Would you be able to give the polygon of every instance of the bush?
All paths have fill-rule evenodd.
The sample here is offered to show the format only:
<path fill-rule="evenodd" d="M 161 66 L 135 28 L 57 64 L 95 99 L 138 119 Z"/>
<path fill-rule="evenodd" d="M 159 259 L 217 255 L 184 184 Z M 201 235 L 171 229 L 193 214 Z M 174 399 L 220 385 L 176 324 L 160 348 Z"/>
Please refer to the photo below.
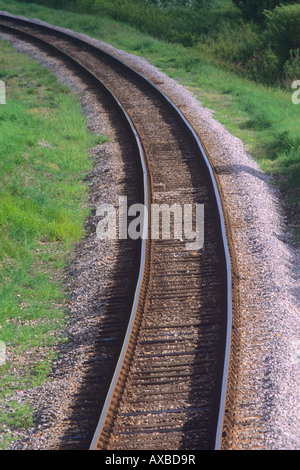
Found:
<path fill-rule="evenodd" d="M 295 51 L 300 48 L 300 4 L 295 4 L 293 5 L 281 6 L 272 11 L 266 13 L 266 39 L 280 60 L 282 66 L 290 57 L 290 51 Z"/>
<path fill-rule="evenodd" d="M 272 10 L 282 3 L 292 3 L 293 0 L 239 0 L 233 0 L 233 3 L 241 10 L 242 14 L 246 19 L 261 22 L 264 18 L 264 10 Z"/>
<path fill-rule="evenodd" d="M 254 52 L 252 57 L 248 63 L 248 68 L 249 72 L 253 79 L 258 79 L 262 80 L 265 84 L 270 84 L 274 83 L 274 79 L 279 78 L 278 69 L 278 58 L 270 46 L 261 49 Z"/>
<path fill-rule="evenodd" d="M 291 50 L 290 53 L 290 57 L 286 62 L 284 66 L 284 70 L 286 83 L 286 87 L 290 88 L 293 81 L 299 79 L 300 75 L 300 49 L 295 49 L 297 50 Z"/>

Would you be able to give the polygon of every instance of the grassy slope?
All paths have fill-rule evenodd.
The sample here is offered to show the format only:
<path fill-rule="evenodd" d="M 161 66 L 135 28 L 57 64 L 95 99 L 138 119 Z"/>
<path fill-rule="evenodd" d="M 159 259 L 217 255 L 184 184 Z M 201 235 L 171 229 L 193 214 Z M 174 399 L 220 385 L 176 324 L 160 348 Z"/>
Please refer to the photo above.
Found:
<path fill-rule="evenodd" d="M 38 385 L 47 379 L 54 353 L 53 347 L 61 340 L 60 333 L 64 325 L 66 313 L 63 280 L 63 270 L 71 255 L 72 246 L 83 236 L 83 225 L 87 212 L 85 205 L 87 198 L 87 188 L 83 178 L 93 166 L 88 150 L 96 141 L 88 131 L 77 98 L 56 81 L 56 77 L 26 56 L 15 52 L 11 46 L 0 40 L 0 77 L 7 85 L 7 103 L 0 107 L 0 340 L 6 344 L 7 360 L 0 372 L 0 400 L 6 399 L 0 407 L 0 447 L 5 448 L 9 441 L 7 430 L 20 430 L 31 423 L 32 417 L 30 408 L 7 399 L 14 391 Z"/>
<path fill-rule="evenodd" d="M 266 87 L 237 76 L 208 56 L 200 46 L 189 48 L 155 39 L 129 26 L 105 17 L 100 18 L 95 16 L 68 12 L 63 15 L 59 11 L 32 4 L 24 4 L 13 0 L 8 3 L 0 0 L 0 8 L 18 14 L 39 18 L 52 23 L 86 33 L 132 53 L 144 56 L 170 76 L 178 80 L 193 91 L 204 106 L 209 107 L 215 111 L 215 118 L 224 124 L 235 135 L 240 137 L 265 171 L 276 176 L 286 195 L 292 229 L 297 229 L 296 236 L 299 240 L 299 192 L 300 170 L 300 141 L 299 137 L 300 105 L 293 104 L 291 100 L 292 92 Z"/>

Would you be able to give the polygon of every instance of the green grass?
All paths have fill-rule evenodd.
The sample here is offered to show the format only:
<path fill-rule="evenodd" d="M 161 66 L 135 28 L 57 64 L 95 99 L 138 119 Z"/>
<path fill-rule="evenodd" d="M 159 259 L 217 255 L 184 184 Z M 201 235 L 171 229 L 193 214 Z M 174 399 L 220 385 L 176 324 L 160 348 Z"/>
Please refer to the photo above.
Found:
<path fill-rule="evenodd" d="M 300 105 L 293 104 L 291 98 L 293 91 L 259 84 L 235 74 L 224 62 L 210 56 L 210 51 L 205 44 L 197 44 L 193 47 L 184 47 L 180 44 L 171 43 L 156 39 L 130 26 L 107 17 L 69 12 L 63 15 L 57 10 L 44 7 L 31 3 L 24 3 L 11 0 L 8 5 L 6 1 L 0 0 L 0 8 L 14 13 L 37 18 L 62 26 L 83 32 L 129 52 L 143 56 L 171 77 L 179 81 L 193 91 L 203 105 L 215 110 L 214 117 L 221 122 L 235 135 L 241 138 L 249 151 L 256 158 L 263 170 L 275 177 L 283 193 L 289 217 L 291 229 L 295 235 L 296 242 L 300 241 L 299 231 L 300 147 Z M 222 14 L 229 17 L 236 14 L 232 9 L 232 3 L 226 0 L 223 4 Z"/>
<path fill-rule="evenodd" d="M 84 179 L 92 168 L 92 159 L 87 150 L 100 139 L 88 132 L 86 121 L 81 112 L 78 98 L 57 81 L 56 77 L 37 63 L 26 56 L 18 53 L 7 43 L 0 40 L 0 77 L 6 84 L 7 94 L 6 105 L 0 105 L 0 340 L 5 343 L 7 351 L 7 361 L 0 370 L 0 429 L 1 433 L 0 448 L 5 448 L 9 443 L 5 430 L 21 430 L 32 423 L 32 411 L 29 406 L 7 401 L 14 391 L 41 385 L 48 377 L 54 355 L 54 347 L 63 340 L 62 333 L 66 320 L 66 297 L 63 277 L 65 268 L 72 258 L 72 248 L 84 236 L 83 225 L 88 213 L 86 206 L 88 194 L 87 184 Z"/>

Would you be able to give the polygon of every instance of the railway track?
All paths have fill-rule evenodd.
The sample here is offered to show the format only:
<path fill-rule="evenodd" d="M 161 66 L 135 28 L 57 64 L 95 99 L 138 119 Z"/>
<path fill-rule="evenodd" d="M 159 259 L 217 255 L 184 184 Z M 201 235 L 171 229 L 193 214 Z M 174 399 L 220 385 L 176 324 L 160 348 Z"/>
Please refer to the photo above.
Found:
<path fill-rule="evenodd" d="M 232 274 L 222 206 L 215 178 L 208 159 L 197 135 L 176 106 L 153 84 L 140 74 L 119 60 L 85 41 L 47 26 L 2 14 L 0 18 L 0 30 L 29 42 L 64 60 L 88 80 L 108 102 L 107 107 L 113 106 L 130 138 L 132 153 L 128 158 L 133 158 L 138 182 L 137 201 L 149 209 L 143 220 L 143 230 L 147 237 L 128 242 L 134 262 L 125 276 L 120 273 L 118 288 L 112 297 L 99 339 L 101 351 L 110 351 L 111 359 L 105 366 L 101 358 L 92 358 L 91 363 L 97 363 L 84 386 L 93 388 L 93 406 L 89 410 L 97 424 L 89 435 L 89 449 L 163 450 L 220 449 L 229 430 L 226 420 L 229 413 L 228 377 L 230 366 L 230 356 L 232 320 Z M 153 204 L 204 206 L 204 247 L 187 250 L 187 239 L 152 239 L 150 209 Z M 76 446 L 76 437 L 72 436 L 70 446 Z M 175 229 L 172 221 L 171 232 Z"/>

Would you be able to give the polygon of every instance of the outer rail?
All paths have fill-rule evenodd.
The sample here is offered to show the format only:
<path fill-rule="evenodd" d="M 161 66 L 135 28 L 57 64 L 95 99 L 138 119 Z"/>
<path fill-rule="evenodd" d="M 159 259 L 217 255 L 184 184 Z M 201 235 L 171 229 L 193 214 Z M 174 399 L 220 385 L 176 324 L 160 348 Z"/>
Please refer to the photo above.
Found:
<path fill-rule="evenodd" d="M 111 61 L 117 63 L 134 75 L 139 77 L 153 89 L 177 115 L 183 122 L 190 137 L 201 152 L 209 173 L 217 206 L 226 266 L 227 302 L 226 335 L 221 392 L 218 420 L 215 439 L 215 450 L 221 449 L 222 433 L 225 412 L 230 356 L 232 321 L 231 266 L 222 204 L 213 170 L 208 157 L 195 131 L 179 109 L 160 89 L 144 76 L 121 60 L 91 44 L 67 32 L 63 32 L 45 24 L 35 23 L 34 21 L 8 14 L 0 13 L 0 20 L 12 21 L 25 26 L 34 26 L 44 29 L 48 32 L 54 32 L 61 36 L 74 40 L 102 54 Z M 91 450 L 95 449 L 106 420 L 110 413 L 110 403 L 117 395 L 121 393 L 116 390 L 121 387 L 118 382 L 122 374 L 122 370 L 127 358 L 132 332 L 136 327 L 137 315 L 145 272 L 145 265 L 147 246 L 147 241 L 144 236 L 141 247 L 140 268 L 131 314 L 120 356 L 94 436 L 90 446 Z M 65 57 L 90 75 L 91 78 L 97 82 L 99 86 L 112 96 L 126 119 L 133 134 L 139 152 L 142 171 L 143 172 L 144 204 L 148 208 L 149 198 L 149 178 L 143 146 L 134 125 L 127 112 L 111 90 L 106 87 L 103 82 L 78 61 L 71 57 L 62 50 L 35 36 L 14 27 L 9 27 L 0 23 L 0 28 L 11 33 L 18 33 L 30 40 L 38 41 L 47 47 L 52 49 L 60 55 Z M 144 218 L 144 234 L 148 229 L 148 220 Z"/>

